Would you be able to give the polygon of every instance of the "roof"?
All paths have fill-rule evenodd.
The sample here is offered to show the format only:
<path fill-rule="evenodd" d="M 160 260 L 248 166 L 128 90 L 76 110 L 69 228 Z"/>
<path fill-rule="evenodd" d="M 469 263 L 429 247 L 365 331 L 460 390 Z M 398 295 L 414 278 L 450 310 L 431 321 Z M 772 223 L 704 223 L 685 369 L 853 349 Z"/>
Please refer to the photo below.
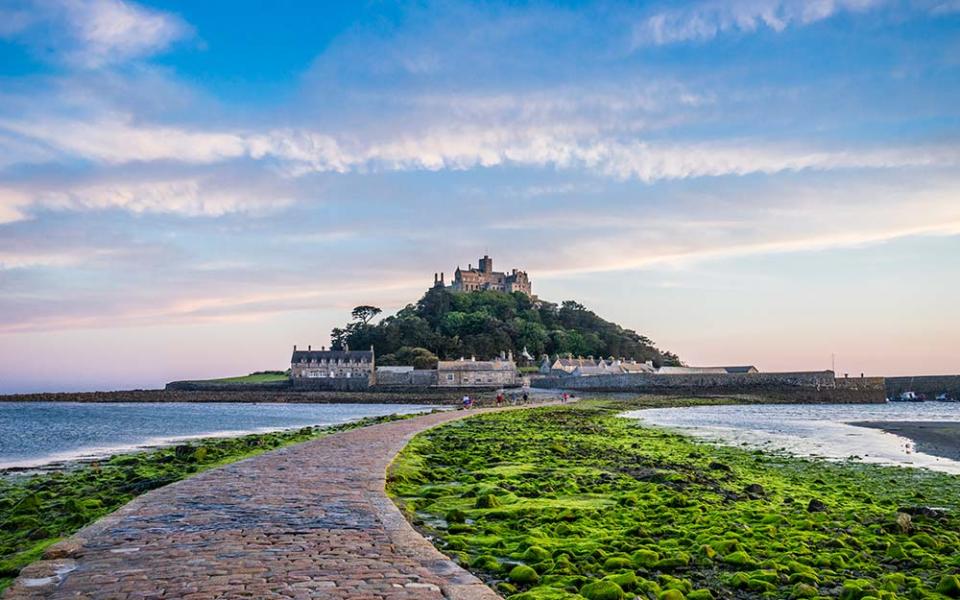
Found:
<path fill-rule="evenodd" d="M 752 366 L 729 366 L 707 367 L 685 367 L 663 366 L 656 372 L 660 374 L 721 374 L 748 373 L 757 372 L 756 368 Z"/>
<path fill-rule="evenodd" d="M 651 373 L 655 371 L 653 367 L 647 364 L 643 363 L 634 363 L 624 362 L 619 364 L 619 366 L 623 371 L 628 372 L 640 372 Z"/>
<path fill-rule="evenodd" d="M 456 361 L 439 361 L 437 371 L 511 371 L 516 370 L 515 362 L 507 360 L 482 361 L 470 360 L 458 360 Z"/>
<path fill-rule="evenodd" d="M 352 350 L 348 351 L 322 350 L 317 351 L 307 350 L 294 350 L 292 356 L 291 363 L 304 362 L 311 362 L 323 360 L 341 360 L 359 362 L 364 360 L 368 362 L 373 361 L 373 352 L 369 350 L 359 351 Z"/>
<path fill-rule="evenodd" d="M 594 366 L 598 365 L 598 361 L 588 358 L 558 358 L 554 364 L 559 363 L 560 366 L 565 367 Z"/>

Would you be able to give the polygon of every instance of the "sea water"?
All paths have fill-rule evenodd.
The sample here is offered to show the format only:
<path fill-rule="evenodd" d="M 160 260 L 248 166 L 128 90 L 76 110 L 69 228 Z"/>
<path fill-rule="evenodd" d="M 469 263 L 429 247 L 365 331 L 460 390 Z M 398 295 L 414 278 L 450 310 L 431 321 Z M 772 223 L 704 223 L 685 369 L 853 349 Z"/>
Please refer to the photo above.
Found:
<path fill-rule="evenodd" d="M 158 446 L 204 437 L 224 437 L 310 426 L 328 426 L 376 416 L 425 412 L 437 407 L 411 404 L 294 404 L 272 403 L 93 403 L 25 402 L 21 403 L 0 403 L 0 469 L 41 467 L 63 462 L 99 458 L 140 448 Z"/>
<path fill-rule="evenodd" d="M 928 468 L 960 475 L 960 462 L 916 451 L 913 440 L 876 429 L 851 425 L 859 421 L 921 421 L 960 422 L 960 403 L 926 402 L 919 403 L 855 404 L 829 405 L 791 404 L 732 405 L 650 409 L 631 411 L 624 415 L 654 425 L 667 427 L 684 433 L 716 442 L 809 457 L 818 457 L 835 460 L 852 459 L 874 463 Z"/>

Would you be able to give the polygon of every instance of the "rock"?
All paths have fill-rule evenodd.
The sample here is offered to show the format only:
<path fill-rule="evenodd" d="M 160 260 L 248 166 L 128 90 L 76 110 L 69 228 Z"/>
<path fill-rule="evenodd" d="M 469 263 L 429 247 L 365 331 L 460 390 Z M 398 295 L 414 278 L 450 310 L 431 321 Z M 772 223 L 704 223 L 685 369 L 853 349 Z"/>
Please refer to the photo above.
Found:
<path fill-rule="evenodd" d="M 826 511 L 827 507 L 823 502 L 818 499 L 811 499 L 808 504 L 807 509 L 808 512 L 822 512 Z"/>
<path fill-rule="evenodd" d="M 765 496 L 765 490 L 762 485 L 754 483 L 745 486 L 744 492 L 748 495 L 752 497 L 757 498 Z"/>
<path fill-rule="evenodd" d="M 812 585 L 805 583 L 798 583 L 792 587 L 791 598 L 814 598 L 820 595 L 817 588 Z"/>
<path fill-rule="evenodd" d="M 445 520 L 449 523 L 464 523 L 466 520 L 466 514 L 462 511 L 458 509 L 454 509 L 447 512 L 445 516 Z"/>
<path fill-rule="evenodd" d="M 720 471 L 731 472 L 732 468 L 725 464 L 716 461 L 712 461 L 714 462 L 709 463 L 708 468 L 712 470 L 716 470 Z"/>
<path fill-rule="evenodd" d="M 658 600 L 685 600 L 685 596 L 681 591 L 674 589 L 670 589 L 664 591 L 659 594 Z"/>
<path fill-rule="evenodd" d="M 523 553 L 522 558 L 525 562 L 532 563 L 543 561 L 551 557 L 551 553 L 539 546 L 531 546 Z"/>
<path fill-rule="evenodd" d="M 714 597 L 711 591 L 708 589 L 703 588 L 692 591 L 686 595 L 686 600 L 714 600 Z"/>
<path fill-rule="evenodd" d="M 919 516 L 935 519 L 940 519 L 944 518 L 948 515 L 949 511 L 948 509 L 940 507 L 921 506 L 906 506 L 898 508 L 898 512 L 907 514 L 914 517 Z"/>
<path fill-rule="evenodd" d="M 483 509 L 486 508 L 492 508 L 499 507 L 500 503 L 496 495 L 491 494 L 487 494 L 478 497 L 475 504 L 475 508 Z"/>
<path fill-rule="evenodd" d="M 611 557 L 606 560 L 603 565 L 603 569 L 610 571 L 628 569 L 633 566 L 632 562 L 630 559 L 623 557 Z"/>
<path fill-rule="evenodd" d="M 70 558 L 76 558 L 82 555 L 83 545 L 83 540 L 76 540 L 68 539 L 47 547 L 43 554 L 43 558 L 47 560 L 52 560 Z"/>
<path fill-rule="evenodd" d="M 632 561 L 634 566 L 638 568 L 650 568 L 660 560 L 660 556 L 657 552 L 647 549 L 640 549 L 632 554 Z"/>
<path fill-rule="evenodd" d="M 912 518 L 910 514 L 903 512 L 897 514 L 896 523 L 901 532 L 905 534 L 909 533 L 912 529 Z"/>
<path fill-rule="evenodd" d="M 539 581 L 539 576 L 533 568 L 526 565 L 517 565 L 510 570 L 508 577 L 510 581 L 520 584 L 532 584 Z"/>
<path fill-rule="evenodd" d="M 937 586 L 936 591 L 941 594 L 954 598 L 960 598 L 960 578 L 956 575 L 944 575 L 940 580 Z"/>
<path fill-rule="evenodd" d="M 588 600 L 624 600 L 625 594 L 622 588 L 614 582 L 605 580 L 591 582 L 580 588 L 580 594 Z"/>

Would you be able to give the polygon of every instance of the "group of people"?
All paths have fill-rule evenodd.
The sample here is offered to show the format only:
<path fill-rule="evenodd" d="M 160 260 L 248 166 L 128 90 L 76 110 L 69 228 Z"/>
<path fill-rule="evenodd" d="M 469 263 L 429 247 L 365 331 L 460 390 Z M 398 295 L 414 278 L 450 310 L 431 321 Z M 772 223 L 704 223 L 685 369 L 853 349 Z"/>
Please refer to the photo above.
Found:
<path fill-rule="evenodd" d="M 464 409 L 472 409 L 475 405 L 475 399 L 469 395 L 463 395 L 462 404 Z M 507 398 L 503 391 L 499 391 L 495 398 L 495 403 L 496 407 L 501 407 L 505 405 Z M 529 403 L 529 394 L 525 390 L 519 398 L 520 402 L 524 404 Z M 509 398 L 510 405 L 516 405 L 518 400 L 518 396 L 512 393 Z"/>

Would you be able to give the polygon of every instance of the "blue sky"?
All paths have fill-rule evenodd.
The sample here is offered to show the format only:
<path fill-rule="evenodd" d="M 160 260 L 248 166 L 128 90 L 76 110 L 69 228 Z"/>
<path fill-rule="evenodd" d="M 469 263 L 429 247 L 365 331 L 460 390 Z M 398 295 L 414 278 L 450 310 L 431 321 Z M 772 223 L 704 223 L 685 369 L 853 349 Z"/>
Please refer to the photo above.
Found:
<path fill-rule="evenodd" d="M 960 118 L 960 4 L 955 0 L 747 0 L 637 3 L 125 2 L 118 0 L 14 0 L 0 6 L 0 391 L 152 387 L 174 378 L 216 376 L 284 366 L 292 343 L 325 345 L 330 328 L 347 320 L 351 306 L 370 302 L 391 311 L 417 298 L 437 270 L 449 273 L 488 251 L 499 268 L 526 268 L 538 294 L 550 300 L 578 299 L 602 315 L 639 330 L 692 364 L 751 363 L 765 370 L 828 368 L 834 353 L 840 372 L 880 374 L 960 373 Z"/>

